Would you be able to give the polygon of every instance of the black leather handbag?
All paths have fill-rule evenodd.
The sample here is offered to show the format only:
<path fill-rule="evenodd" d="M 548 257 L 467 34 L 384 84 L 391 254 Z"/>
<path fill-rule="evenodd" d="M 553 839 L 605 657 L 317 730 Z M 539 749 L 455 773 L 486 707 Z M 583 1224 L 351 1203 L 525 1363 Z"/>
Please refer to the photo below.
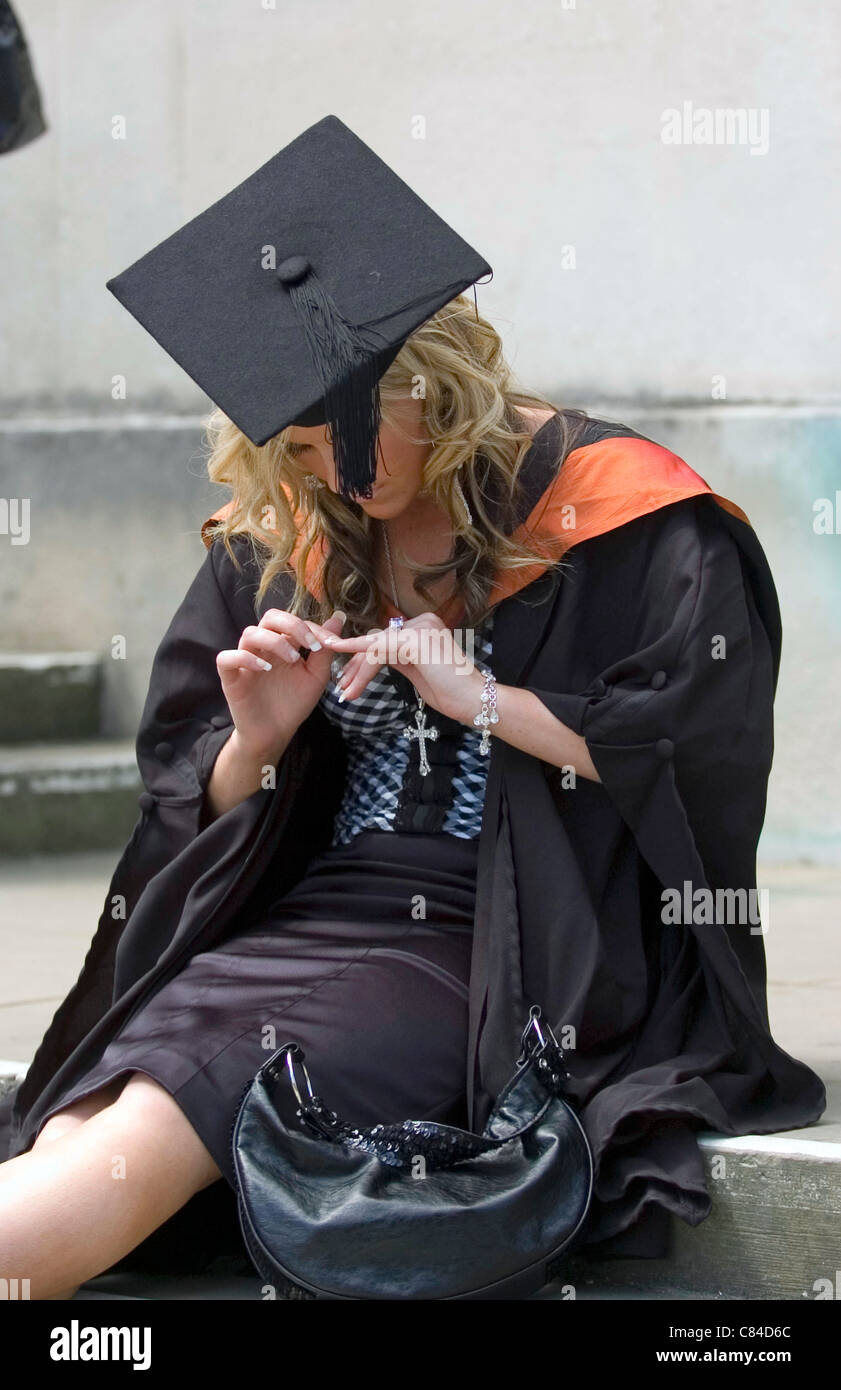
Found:
<path fill-rule="evenodd" d="M 242 1098 L 232 1132 L 240 1229 L 255 1270 L 283 1296 L 294 1298 L 420 1300 L 525 1298 L 546 1284 L 582 1229 L 592 1196 L 594 1162 L 582 1124 L 562 1093 L 567 1074 L 560 1045 L 533 1005 L 524 1031 L 514 1074 L 499 1095 L 481 1135 L 439 1123 L 413 1120 L 361 1129 L 346 1124 L 314 1093 L 299 1044 L 286 1042 L 260 1068 Z M 281 1120 L 273 1098 L 286 1083 L 293 1087 L 301 1129 L 294 1132 Z"/>

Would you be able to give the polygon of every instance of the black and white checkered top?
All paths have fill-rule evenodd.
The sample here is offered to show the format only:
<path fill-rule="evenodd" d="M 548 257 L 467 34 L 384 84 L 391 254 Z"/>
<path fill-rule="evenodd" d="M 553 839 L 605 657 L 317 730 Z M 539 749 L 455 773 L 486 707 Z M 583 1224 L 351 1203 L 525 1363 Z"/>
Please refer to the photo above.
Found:
<path fill-rule="evenodd" d="M 332 846 L 346 844 L 361 830 L 372 829 L 428 833 L 443 832 L 463 838 L 476 838 L 481 830 L 489 756 L 479 753 L 481 730 L 458 722 L 425 705 L 426 724 L 438 729 L 438 739 L 425 741 L 430 772 L 420 776 L 418 741 L 404 736 L 403 728 L 414 725 L 417 697 L 414 686 L 400 670 L 384 666 L 355 700 L 339 704 L 340 689 L 335 685 L 344 664 L 339 657 L 333 664 L 332 677 L 318 703 L 328 719 L 340 728 L 347 752 L 347 777 L 342 801 L 334 822 Z M 481 671 L 488 669 L 492 650 L 493 610 L 476 629 L 455 629 L 456 638 L 465 653 Z"/>

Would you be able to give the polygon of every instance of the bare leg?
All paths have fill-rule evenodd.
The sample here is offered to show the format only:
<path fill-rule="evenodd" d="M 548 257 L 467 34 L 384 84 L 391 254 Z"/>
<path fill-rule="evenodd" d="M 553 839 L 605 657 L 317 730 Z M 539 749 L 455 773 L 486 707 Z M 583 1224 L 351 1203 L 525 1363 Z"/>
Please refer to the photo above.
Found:
<path fill-rule="evenodd" d="M 61 1134 L 0 1165 L 0 1277 L 29 1279 L 32 1299 L 68 1298 L 82 1283 L 109 1268 L 184 1205 L 191 1196 L 223 1175 L 172 1096 L 143 1073 L 133 1072 L 118 1097 Z M 73 1106 L 52 1118 L 66 1121 Z"/>
<path fill-rule="evenodd" d="M 103 1086 L 56 1112 L 46 1122 L 41 1128 L 29 1152 L 36 1150 L 68 1133 L 115 1101 L 129 1079 L 129 1075 L 122 1075 L 109 1084 Z M 52 1299 L 65 1301 L 72 1298 L 79 1289 L 77 1285 L 49 1295 Z"/>

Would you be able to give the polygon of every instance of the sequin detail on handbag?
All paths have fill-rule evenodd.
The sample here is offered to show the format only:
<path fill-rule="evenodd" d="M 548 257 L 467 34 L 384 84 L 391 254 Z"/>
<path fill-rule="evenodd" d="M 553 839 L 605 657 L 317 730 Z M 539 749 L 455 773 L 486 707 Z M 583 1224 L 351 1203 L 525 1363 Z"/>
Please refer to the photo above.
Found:
<path fill-rule="evenodd" d="M 493 1139 L 432 1121 L 406 1119 L 399 1123 L 362 1128 L 349 1125 L 327 1108 L 313 1089 L 304 1061 L 304 1053 L 298 1044 L 292 1043 L 279 1050 L 266 1069 L 269 1076 L 279 1080 L 281 1069 L 285 1067 L 299 1103 L 295 1114 L 313 1135 L 373 1155 L 389 1166 L 406 1169 L 421 1156 L 429 1169 L 448 1168 L 461 1161 L 477 1157 L 504 1142 L 507 1138 Z M 523 1034 L 518 1066 L 522 1066 L 533 1056 L 539 1082 L 550 1095 L 561 1095 L 569 1075 L 564 1065 L 563 1051 L 548 1026 L 543 1025 L 544 1036 L 538 1045 L 534 1039 L 542 1036 L 533 1031 L 539 1014 L 532 1016 Z M 303 1091 L 295 1073 L 297 1065 L 303 1074 Z"/>

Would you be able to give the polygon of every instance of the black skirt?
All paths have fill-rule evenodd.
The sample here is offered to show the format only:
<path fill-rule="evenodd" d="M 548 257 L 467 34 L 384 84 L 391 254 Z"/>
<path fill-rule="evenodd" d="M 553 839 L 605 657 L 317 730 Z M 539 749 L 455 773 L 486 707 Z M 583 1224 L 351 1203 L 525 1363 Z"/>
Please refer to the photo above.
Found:
<path fill-rule="evenodd" d="M 425 1117 L 464 1125 L 468 985 L 472 947 L 477 841 L 444 834 L 400 833 L 375 830 L 362 832 L 348 845 L 328 849 L 312 859 L 303 878 L 256 921 L 237 926 L 213 949 L 196 955 L 131 1018 L 84 1077 L 57 1101 L 44 1119 L 123 1074 L 139 1071 L 153 1078 L 173 1096 L 235 1192 L 231 1137 L 239 1102 L 251 1078 L 276 1048 L 293 1039 L 302 1045 L 314 1090 L 344 1119 L 359 1126 Z M 287 1123 L 295 1125 L 295 1099 L 290 1087 Z"/>

